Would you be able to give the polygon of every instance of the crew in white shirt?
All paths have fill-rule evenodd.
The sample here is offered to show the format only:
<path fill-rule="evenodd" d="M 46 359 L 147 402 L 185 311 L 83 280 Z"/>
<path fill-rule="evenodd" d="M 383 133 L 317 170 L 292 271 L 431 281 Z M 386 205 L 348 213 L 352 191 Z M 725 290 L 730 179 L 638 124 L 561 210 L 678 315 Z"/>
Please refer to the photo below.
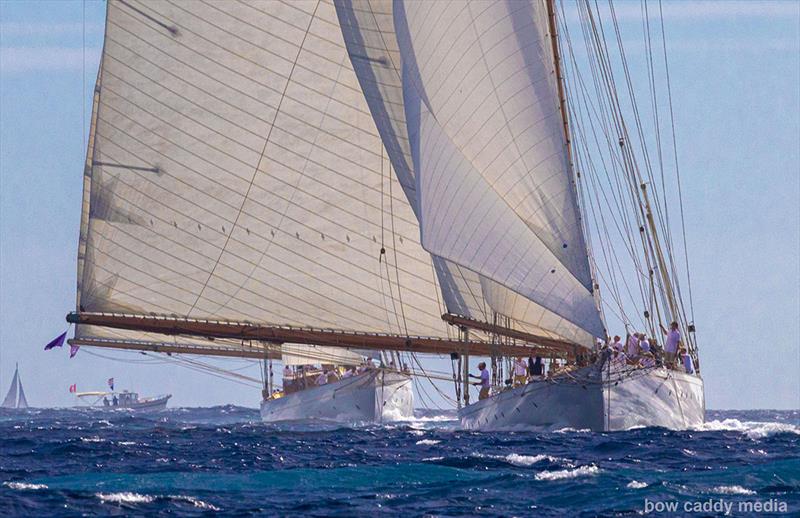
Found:
<path fill-rule="evenodd" d="M 670 368 L 675 368 L 675 362 L 681 337 L 678 328 L 678 322 L 671 322 L 669 333 L 662 325 L 661 328 L 662 332 L 667 336 L 665 346 L 664 348 L 666 360 L 666 365 Z"/>
<path fill-rule="evenodd" d="M 517 357 L 514 366 L 514 386 L 518 386 L 523 385 L 527 382 L 527 365 L 525 361 L 522 357 Z"/>

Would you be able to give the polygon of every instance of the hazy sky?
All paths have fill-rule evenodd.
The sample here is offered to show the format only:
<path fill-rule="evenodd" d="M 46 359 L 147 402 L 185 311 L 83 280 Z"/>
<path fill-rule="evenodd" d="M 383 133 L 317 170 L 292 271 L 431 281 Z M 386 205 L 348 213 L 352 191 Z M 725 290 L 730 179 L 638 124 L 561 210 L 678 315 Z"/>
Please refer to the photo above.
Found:
<path fill-rule="evenodd" d="M 800 397 L 800 167 L 800 3 L 790 0 L 778 2 L 665 2 L 664 7 L 685 201 L 698 337 L 709 408 L 800 408 Z M 76 260 L 85 140 L 93 88 L 102 41 L 105 3 L 98 1 L 0 1 L 0 390 L 5 391 L 18 361 L 29 402 L 35 406 L 73 405 L 67 386 L 77 382 L 79 390 L 103 389 L 107 378 L 115 376 L 118 388 L 134 388 L 145 394 L 172 392 L 175 405 L 192 406 L 231 403 L 256 407 L 261 391 L 136 354 L 82 350 L 70 361 L 66 350 L 43 352 L 43 345 L 65 329 L 64 315 L 74 308 Z M 624 23 L 635 23 L 640 2 L 618 2 Z M 243 361 L 230 360 L 222 364 L 257 378 L 258 370 Z M 123 363 L 106 358 L 133 359 Z"/>

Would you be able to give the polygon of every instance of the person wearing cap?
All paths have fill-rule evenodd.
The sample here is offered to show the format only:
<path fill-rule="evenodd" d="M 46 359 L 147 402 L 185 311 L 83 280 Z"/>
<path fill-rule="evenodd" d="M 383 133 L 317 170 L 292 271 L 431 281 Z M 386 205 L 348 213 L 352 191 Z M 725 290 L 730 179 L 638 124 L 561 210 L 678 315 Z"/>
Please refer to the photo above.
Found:
<path fill-rule="evenodd" d="M 479 400 L 487 399 L 489 397 L 490 387 L 490 375 L 485 362 L 481 362 L 478 364 L 478 368 L 480 371 L 480 375 L 474 375 L 470 373 L 469 377 L 475 378 L 481 380 L 478 382 L 473 383 L 473 385 L 481 387 L 479 394 Z"/>

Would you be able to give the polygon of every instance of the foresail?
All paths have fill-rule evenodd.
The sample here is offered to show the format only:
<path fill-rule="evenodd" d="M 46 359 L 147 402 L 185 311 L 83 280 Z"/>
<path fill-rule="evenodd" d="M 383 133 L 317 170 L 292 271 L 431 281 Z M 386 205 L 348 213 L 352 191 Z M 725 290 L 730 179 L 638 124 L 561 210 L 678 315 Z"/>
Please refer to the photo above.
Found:
<path fill-rule="evenodd" d="M 392 167 L 345 48 L 334 5 L 329 1 L 191 3 L 127 1 L 108 2 L 106 36 L 96 97 L 96 124 L 90 141 L 78 284 L 80 311 L 172 315 L 428 336 L 448 336 L 431 257 L 420 245 L 419 225 L 404 190 L 408 186 L 391 174 Z M 79 328 L 80 335 L 134 338 L 135 332 Z"/>
<path fill-rule="evenodd" d="M 18 371 L 16 369 L 8 392 L 0 407 L 5 408 L 16 408 L 18 391 L 17 389 L 19 376 L 18 375 Z"/>
<path fill-rule="evenodd" d="M 388 0 L 337 0 L 337 9 L 353 64 L 383 139 L 397 145 L 386 145 L 398 176 L 414 178 L 414 189 L 407 189 L 420 220 L 423 246 L 432 253 L 448 311 L 490 322 L 492 311 L 511 317 L 523 327 L 588 345 L 605 332 L 592 293 L 592 282 L 564 135 L 545 8 L 542 2 L 392 2 Z"/>

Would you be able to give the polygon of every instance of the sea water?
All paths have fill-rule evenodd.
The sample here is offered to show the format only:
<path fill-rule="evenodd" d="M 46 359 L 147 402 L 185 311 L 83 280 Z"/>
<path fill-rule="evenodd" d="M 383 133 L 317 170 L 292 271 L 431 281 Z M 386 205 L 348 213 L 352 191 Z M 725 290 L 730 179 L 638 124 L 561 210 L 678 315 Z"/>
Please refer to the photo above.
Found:
<path fill-rule="evenodd" d="M 800 413 L 796 411 L 709 411 L 707 424 L 693 430 L 676 432 L 652 427 L 605 434 L 571 429 L 506 433 L 461 432 L 452 413 L 423 412 L 414 421 L 356 427 L 298 424 L 278 427 L 261 423 L 257 411 L 234 406 L 197 409 L 175 408 L 156 414 L 135 414 L 128 411 L 57 410 L 1 411 L 0 417 L 0 508 L 6 515 L 51 516 L 89 514 L 116 515 L 196 515 L 215 514 L 299 516 L 456 515 L 577 516 L 654 515 L 672 513 L 691 516 L 769 514 L 798 516 L 800 509 Z"/>

